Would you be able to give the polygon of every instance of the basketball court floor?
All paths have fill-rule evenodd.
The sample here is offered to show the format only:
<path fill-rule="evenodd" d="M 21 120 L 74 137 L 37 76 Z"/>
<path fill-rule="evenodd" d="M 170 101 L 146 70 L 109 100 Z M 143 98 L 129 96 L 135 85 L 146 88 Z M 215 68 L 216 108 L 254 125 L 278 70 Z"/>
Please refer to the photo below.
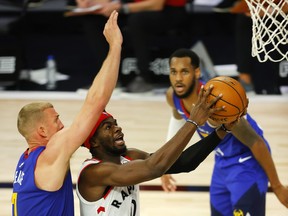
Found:
<path fill-rule="evenodd" d="M 10 202 L 11 198 L 13 177 L 16 164 L 20 155 L 28 147 L 24 140 L 19 134 L 16 127 L 17 114 L 22 106 L 30 102 L 37 100 L 47 100 L 53 103 L 55 108 L 59 113 L 63 123 L 67 126 L 71 123 L 83 102 L 85 96 L 85 92 L 58 92 L 54 93 L 44 92 L 18 92 L 0 91 L 0 156 L 1 160 L 0 179 L 0 216 L 6 216 L 11 215 L 11 206 Z M 122 129 L 125 135 L 126 145 L 144 150 L 148 152 L 153 152 L 164 144 L 170 115 L 170 109 L 166 103 L 164 94 L 125 94 L 115 90 L 110 102 L 107 107 L 107 111 L 114 115 Z M 187 215 L 210 216 L 209 203 L 209 195 L 208 190 L 213 164 L 213 153 L 211 153 L 205 161 L 194 172 L 190 173 L 174 175 L 174 176 L 181 190 L 173 193 L 166 193 L 161 190 L 159 178 L 142 184 L 142 191 L 140 192 L 141 216 L 172 216 Z M 288 128 L 288 95 L 277 96 L 251 95 L 248 111 L 258 122 L 264 130 L 265 134 L 271 145 L 273 158 L 280 178 L 283 183 L 288 186 Z M 267 216 L 288 216 L 288 210 L 280 203 L 272 192 L 269 192 L 267 196 L 267 203 L 266 208 Z M 74 184 L 81 162 L 91 156 L 85 148 L 79 148 L 71 160 L 71 169 Z M 79 216 L 79 202 L 75 193 L 75 215 Z M 192 143 L 198 140 L 197 135 L 190 141 Z"/>

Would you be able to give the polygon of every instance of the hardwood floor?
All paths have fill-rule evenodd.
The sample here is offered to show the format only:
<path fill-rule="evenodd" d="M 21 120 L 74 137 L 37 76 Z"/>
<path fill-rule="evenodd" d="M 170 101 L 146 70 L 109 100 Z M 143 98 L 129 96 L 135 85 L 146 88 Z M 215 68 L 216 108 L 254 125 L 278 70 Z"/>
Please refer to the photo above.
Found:
<path fill-rule="evenodd" d="M 118 123 L 122 128 L 125 135 L 126 143 L 128 147 L 134 147 L 149 152 L 153 152 L 164 144 L 170 115 L 170 109 L 166 103 L 164 95 L 160 95 L 138 94 L 132 95 L 115 92 L 110 102 L 107 107 L 107 111 L 114 115 Z M 27 103 L 36 100 L 47 100 L 53 103 L 55 108 L 59 113 L 64 125 L 69 125 L 81 107 L 85 95 L 76 93 L 18 92 L 0 92 L 0 117 L 1 121 L 0 128 L 0 158 L 2 159 L 0 175 L 0 184 L 7 183 L 12 183 L 16 164 L 20 155 L 27 147 L 25 141 L 19 134 L 16 127 L 16 118 L 21 107 Z M 276 96 L 256 96 L 251 96 L 248 111 L 263 128 L 265 136 L 270 143 L 275 164 L 281 181 L 288 186 L 288 147 L 287 143 L 288 137 L 288 95 Z M 140 192 L 141 208 L 141 216 L 156 216 L 163 215 L 167 216 L 192 215 L 208 216 L 210 214 L 209 205 L 209 192 L 181 191 L 173 193 L 166 193 L 162 191 L 149 191 L 145 190 Z M 178 185 L 187 186 L 209 186 L 210 178 L 213 165 L 213 153 L 192 173 L 174 175 L 177 181 Z M 267 204 L 266 211 L 268 216 L 283 216 L 288 215 L 287 209 L 279 202 L 274 194 L 270 192 L 267 196 Z M 91 157 L 86 149 L 80 148 L 73 156 L 71 160 L 71 167 L 73 180 L 74 184 L 80 165 L 84 159 Z M 10 203 L 11 195 L 11 189 L 3 186 L 0 189 L 0 202 L 1 208 L 0 215 L 11 215 L 11 207 Z M 143 183 L 142 185 L 160 185 L 160 179 L 155 180 Z M 79 204 L 77 196 L 75 194 L 75 210 L 76 216 L 79 215 Z M 191 142 L 191 143 L 199 139 L 196 135 Z"/>

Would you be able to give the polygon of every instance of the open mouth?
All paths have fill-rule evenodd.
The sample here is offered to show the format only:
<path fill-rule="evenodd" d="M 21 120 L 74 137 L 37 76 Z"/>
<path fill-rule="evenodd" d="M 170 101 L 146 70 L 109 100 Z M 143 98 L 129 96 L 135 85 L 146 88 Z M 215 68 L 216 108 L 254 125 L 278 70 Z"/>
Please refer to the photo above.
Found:
<path fill-rule="evenodd" d="M 123 134 L 121 135 L 116 137 L 115 140 L 115 144 L 118 145 L 125 145 L 125 141 L 123 139 L 124 135 Z"/>
<path fill-rule="evenodd" d="M 186 87 L 182 84 L 176 84 L 174 87 L 175 91 L 178 92 L 183 92 L 185 88 Z"/>

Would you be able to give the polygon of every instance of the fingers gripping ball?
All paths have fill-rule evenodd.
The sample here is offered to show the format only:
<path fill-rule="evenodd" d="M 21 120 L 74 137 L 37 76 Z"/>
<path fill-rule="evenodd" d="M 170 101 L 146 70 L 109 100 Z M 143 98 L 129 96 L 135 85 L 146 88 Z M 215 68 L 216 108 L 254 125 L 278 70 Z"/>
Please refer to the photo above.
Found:
<path fill-rule="evenodd" d="M 208 102 L 213 99 L 221 93 L 223 94 L 222 99 L 218 100 L 215 106 L 225 106 L 225 110 L 216 112 L 209 117 L 216 122 L 223 123 L 228 123 L 232 122 L 236 120 L 245 112 L 248 105 L 248 101 L 245 90 L 240 83 L 236 80 L 230 77 L 223 76 L 219 76 L 212 79 L 207 82 L 204 87 L 205 91 L 211 84 L 214 86 L 208 98 Z"/>

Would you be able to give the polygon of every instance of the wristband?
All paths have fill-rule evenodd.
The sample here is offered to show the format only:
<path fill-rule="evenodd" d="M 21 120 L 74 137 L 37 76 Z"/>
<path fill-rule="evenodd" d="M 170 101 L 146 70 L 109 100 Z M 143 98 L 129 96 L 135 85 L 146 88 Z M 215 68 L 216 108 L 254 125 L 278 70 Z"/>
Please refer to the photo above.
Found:
<path fill-rule="evenodd" d="M 187 119 L 187 123 L 188 122 L 195 125 L 197 129 L 199 127 L 198 123 L 197 123 L 194 121 L 190 119 Z"/>
<path fill-rule="evenodd" d="M 127 4 L 121 4 L 121 6 L 119 12 L 125 14 L 129 14 L 130 12 L 129 8 Z"/>
<path fill-rule="evenodd" d="M 222 130 L 223 130 L 227 133 L 231 133 L 232 131 L 227 129 L 224 125 L 223 123 L 221 126 Z"/>

